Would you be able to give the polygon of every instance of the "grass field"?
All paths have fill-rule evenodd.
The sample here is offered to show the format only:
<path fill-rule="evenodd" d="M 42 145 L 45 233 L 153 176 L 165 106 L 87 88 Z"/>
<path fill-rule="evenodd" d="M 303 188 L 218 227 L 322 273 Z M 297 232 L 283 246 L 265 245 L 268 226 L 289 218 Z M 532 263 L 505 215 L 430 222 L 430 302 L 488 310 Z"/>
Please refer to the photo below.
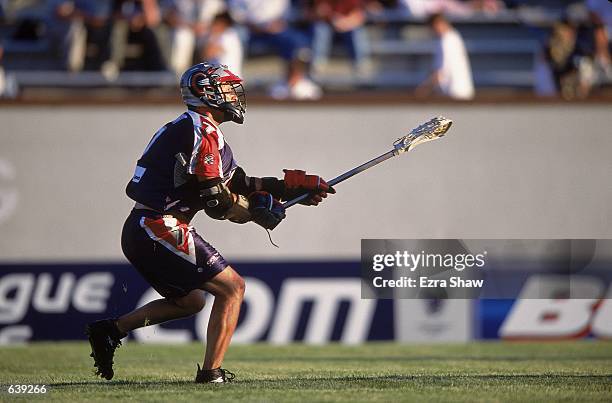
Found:
<path fill-rule="evenodd" d="M 110 382 L 95 378 L 87 343 L 49 343 L 0 348 L 0 401 L 28 400 L 61 401 L 106 401 L 114 399 L 141 401 L 351 401 L 460 401 L 464 402 L 521 401 L 612 401 L 612 343 L 598 342 L 572 342 L 568 343 L 474 343 L 466 345 L 424 345 L 370 344 L 352 347 L 333 345 L 318 347 L 295 345 L 279 347 L 266 345 L 232 346 L 224 366 L 237 374 L 235 383 L 220 385 L 197 385 L 193 383 L 196 362 L 201 361 L 202 348 L 199 344 L 160 346 L 129 343 L 119 349 L 116 358 L 115 378 Z M 10 384 L 46 384 L 46 395 L 10 395 L 7 391 Z"/>

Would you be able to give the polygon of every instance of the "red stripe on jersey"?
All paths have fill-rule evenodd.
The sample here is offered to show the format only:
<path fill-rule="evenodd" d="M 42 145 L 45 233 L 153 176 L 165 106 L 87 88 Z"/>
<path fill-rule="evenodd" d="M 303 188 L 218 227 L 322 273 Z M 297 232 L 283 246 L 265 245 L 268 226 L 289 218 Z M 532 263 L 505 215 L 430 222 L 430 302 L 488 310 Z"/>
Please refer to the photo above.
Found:
<path fill-rule="evenodd" d="M 190 235 L 188 226 L 185 224 L 180 224 L 176 227 L 172 227 L 172 231 L 168 230 L 170 229 L 165 223 L 163 219 L 153 219 L 144 217 L 144 225 L 151 230 L 152 233 L 161 241 L 165 241 L 168 245 L 189 256 L 189 239 Z"/>
<path fill-rule="evenodd" d="M 219 138 L 216 127 L 204 119 L 201 118 L 202 140 L 197 151 L 197 158 L 195 168 L 193 173 L 198 176 L 210 178 L 215 178 L 224 176 L 221 170 L 221 155 L 219 149 Z"/>

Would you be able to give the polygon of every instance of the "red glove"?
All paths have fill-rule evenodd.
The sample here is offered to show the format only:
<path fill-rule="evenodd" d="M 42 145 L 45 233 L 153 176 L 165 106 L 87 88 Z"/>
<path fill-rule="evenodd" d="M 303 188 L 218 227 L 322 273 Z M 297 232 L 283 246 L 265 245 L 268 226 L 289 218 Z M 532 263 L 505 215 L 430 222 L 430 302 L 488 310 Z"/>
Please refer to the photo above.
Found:
<path fill-rule="evenodd" d="M 323 179 L 318 176 L 314 175 L 307 175 L 305 171 L 299 170 L 292 170 L 284 169 L 283 171 L 285 174 L 284 179 L 285 187 L 288 189 L 299 189 L 312 190 L 329 191 L 330 187 Z"/>
<path fill-rule="evenodd" d="M 299 170 L 292 170 L 284 169 L 283 171 L 285 174 L 284 179 L 285 187 L 289 194 L 296 196 L 305 192 L 298 192 L 301 190 L 312 191 L 309 199 L 304 200 L 301 204 L 310 205 L 318 205 L 322 200 L 322 199 L 327 197 L 327 193 L 333 194 L 337 192 L 320 177 L 315 175 L 307 175 L 305 171 Z"/>

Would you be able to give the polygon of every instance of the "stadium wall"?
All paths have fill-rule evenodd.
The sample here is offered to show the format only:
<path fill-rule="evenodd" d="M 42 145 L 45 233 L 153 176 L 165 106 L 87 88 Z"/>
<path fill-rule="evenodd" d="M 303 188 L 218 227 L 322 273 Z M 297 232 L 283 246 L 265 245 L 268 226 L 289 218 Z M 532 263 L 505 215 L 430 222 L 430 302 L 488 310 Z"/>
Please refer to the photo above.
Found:
<path fill-rule="evenodd" d="M 253 225 L 238 226 L 201 217 L 194 219 L 199 232 L 250 278 L 252 301 L 269 301 L 259 329 L 243 327 L 242 341 L 288 342 L 296 339 L 316 343 L 335 340 L 353 343 L 371 339 L 436 340 L 468 340 L 475 337 L 497 337 L 513 300 L 482 307 L 466 300 L 449 303 L 418 301 L 396 306 L 388 301 L 356 301 L 352 286 L 358 275 L 361 238 L 612 238 L 612 188 L 608 185 L 612 169 L 609 106 L 568 104 L 495 105 L 445 104 L 436 105 L 326 106 L 288 104 L 250 107 L 245 126 L 229 125 L 224 130 L 240 164 L 253 176 L 281 175 L 282 168 L 302 168 L 330 178 L 389 149 L 394 139 L 428 118 L 442 113 L 456 121 L 447 137 L 358 176 L 339 186 L 339 193 L 318 208 L 292 207 L 288 219 L 271 234 L 280 248 L 272 247 L 264 231 Z M 83 337 L 74 326 L 104 314 L 116 314 L 151 297 L 150 291 L 128 267 L 119 249 L 119 232 L 132 203 L 123 194 L 136 160 L 156 129 L 182 112 L 177 106 L 8 106 L 0 109 L 0 244 L 0 341 L 50 339 Z M 346 290 L 332 297 L 339 312 L 335 321 L 311 327 L 304 318 L 316 314 L 330 317 L 330 312 L 315 307 L 327 298 L 314 292 L 325 288 Z M 190 321 L 189 334 L 157 331 L 141 337 L 155 341 L 184 341 L 197 335 L 198 324 Z M 296 328 L 274 330 L 274 324 L 289 317 Z M 257 323 L 248 305 L 240 323 Z M 67 312 L 72 319 L 49 332 Z M 286 308 L 285 295 L 302 295 Z M 416 323 L 421 331 L 413 334 L 405 329 Z M 496 311 L 491 326 L 482 317 Z M 402 312 L 413 312 L 408 321 Z"/>
<path fill-rule="evenodd" d="M 271 246 L 265 233 L 253 225 L 238 226 L 200 216 L 195 219 L 196 228 L 230 259 L 352 259 L 359 256 L 360 238 L 603 238 L 612 237 L 612 187 L 608 186 L 612 168 L 609 106 L 549 105 L 462 106 L 449 105 L 362 107 L 270 106 L 249 108 L 246 125 L 226 125 L 225 132 L 239 162 L 251 175 L 282 175 L 282 168 L 302 168 L 330 178 L 389 149 L 394 139 L 433 115 L 442 114 L 455 119 L 455 124 L 445 139 L 422 147 L 404 157 L 394 159 L 339 186 L 339 193 L 318 209 L 295 207 L 290 210 L 289 218 L 272 234 L 280 249 Z M 3 107 L 0 111 L 0 227 L 7 236 L 0 237 L 0 260 L 5 261 L 121 261 L 118 234 L 131 205 L 123 191 L 137 159 L 156 129 L 182 112 L 180 108 L 119 106 L 75 107 Z"/>

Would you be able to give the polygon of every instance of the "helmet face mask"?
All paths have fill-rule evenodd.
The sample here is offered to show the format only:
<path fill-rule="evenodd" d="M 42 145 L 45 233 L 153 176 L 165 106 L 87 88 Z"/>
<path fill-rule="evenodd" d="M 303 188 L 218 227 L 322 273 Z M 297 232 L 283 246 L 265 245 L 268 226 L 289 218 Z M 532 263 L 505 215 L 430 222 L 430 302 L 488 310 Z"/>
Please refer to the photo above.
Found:
<path fill-rule="evenodd" d="M 232 115 L 231 120 L 237 123 L 243 123 L 244 119 L 244 114 L 246 111 L 246 94 L 242 82 L 227 82 L 220 85 L 220 93 L 221 97 L 224 101 L 223 105 Z M 239 117 L 239 121 L 235 120 Z"/>
<path fill-rule="evenodd" d="M 200 63 L 187 70 L 181 77 L 181 92 L 184 103 L 188 106 L 194 107 L 205 106 L 217 109 L 223 111 L 225 116 L 224 121 L 233 121 L 237 123 L 243 123 L 246 109 L 246 97 L 241 78 L 231 72 L 226 66 L 217 64 L 205 63 Z"/>

